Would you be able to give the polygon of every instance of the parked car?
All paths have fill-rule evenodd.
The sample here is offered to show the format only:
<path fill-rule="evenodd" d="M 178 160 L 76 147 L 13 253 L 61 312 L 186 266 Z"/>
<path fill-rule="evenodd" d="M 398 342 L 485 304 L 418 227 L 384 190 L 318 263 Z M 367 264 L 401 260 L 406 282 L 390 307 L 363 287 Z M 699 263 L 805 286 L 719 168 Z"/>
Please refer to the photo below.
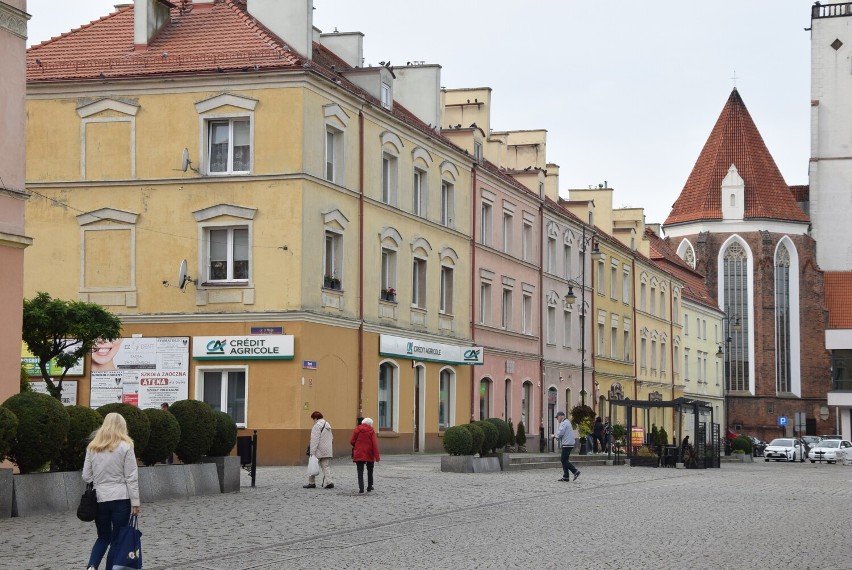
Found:
<path fill-rule="evenodd" d="M 805 442 L 806 446 L 806 452 L 809 453 L 812 448 L 819 444 L 822 439 L 821 437 L 813 435 L 805 435 L 800 438 Z"/>
<path fill-rule="evenodd" d="M 764 451 L 764 458 L 766 462 L 771 460 L 780 461 L 797 461 L 804 462 L 806 455 L 804 442 L 796 438 L 775 438 L 766 447 Z"/>
<path fill-rule="evenodd" d="M 808 457 L 812 464 L 821 459 L 830 463 L 836 463 L 840 457 L 841 450 L 847 454 L 852 448 L 852 443 L 846 440 L 834 439 L 825 439 L 820 442 L 809 452 Z"/>
<path fill-rule="evenodd" d="M 824 440 L 828 439 L 829 440 L 841 440 L 843 439 L 841 435 L 835 434 L 832 434 L 828 435 L 824 435 L 820 437 Z"/>
<path fill-rule="evenodd" d="M 746 436 L 751 440 L 752 444 L 752 455 L 756 457 L 763 457 L 765 448 L 767 445 L 767 443 L 754 436 Z"/>

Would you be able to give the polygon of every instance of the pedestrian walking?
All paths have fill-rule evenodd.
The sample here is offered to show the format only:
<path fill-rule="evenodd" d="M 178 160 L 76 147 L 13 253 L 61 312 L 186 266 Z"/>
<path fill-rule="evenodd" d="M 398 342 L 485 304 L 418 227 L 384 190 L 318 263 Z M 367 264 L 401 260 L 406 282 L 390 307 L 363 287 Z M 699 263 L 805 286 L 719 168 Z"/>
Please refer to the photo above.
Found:
<path fill-rule="evenodd" d="M 311 436 L 309 448 L 310 454 L 317 458 L 323 475 L 324 489 L 333 489 L 334 485 L 331 474 L 330 465 L 330 460 L 333 455 L 332 449 L 333 437 L 330 424 L 325 420 L 322 413 L 318 411 L 314 411 L 311 415 L 314 424 L 311 431 Z M 308 484 L 304 485 L 303 488 L 316 488 L 316 475 L 310 475 L 308 479 Z"/>
<path fill-rule="evenodd" d="M 133 440 L 129 437 L 126 421 L 119 413 L 109 413 L 89 444 L 87 448 L 82 474 L 82 478 L 88 483 L 93 483 L 97 494 L 97 514 L 95 520 L 97 532 L 97 538 L 92 548 L 87 568 L 89 570 L 97 570 L 108 548 L 106 568 L 113 569 L 114 551 L 120 528 L 128 526 L 131 513 L 138 516 L 140 509 L 140 499 L 138 481 L 138 472 Z"/>
<path fill-rule="evenodd" d="M 370 418 L 364 418 L 361 423 L 354 430 L 350 442 L 353 447 L 352 460 L 356 463 L 359 489 L 359 493 L 364 493 L 364 471 L 365 465 L 367 470 L 367 493 L 374 490 L 374 481 L 373 477 L 374 463 L 380 461 L 380 456 L 376 434 L 373 428 L 373 420 Z"/>
<path fill-rule="evenodd" d="M 604 442 L 605 452 L 610 452 L 612 447 L 613 439 L 613 429 L 609 417 L 606 417 L 604 424 Z"/>
<path fill-rule="evenodd" d="M 559 481 L 571 482 L 570 473 L 575 481 L 581 472 L 570 462 L 570 454 L 574 447 L 575 443 L 575 439 L 573 427 L 563 411 L 558 411 L 556 417 L 556 419 L 559 424 L 555 437 L 558 443 L 561 447 L 561 455 L 560 459 L 563 467 L 563 476 Z"/>
<path fill-rule="evenodd" d="M 593 441 L 594 453 L 603 452 L 604 450 L 604 441 L 605 427 L 601 417 L 596 417 L 595 421 L 593 425 Z"/>

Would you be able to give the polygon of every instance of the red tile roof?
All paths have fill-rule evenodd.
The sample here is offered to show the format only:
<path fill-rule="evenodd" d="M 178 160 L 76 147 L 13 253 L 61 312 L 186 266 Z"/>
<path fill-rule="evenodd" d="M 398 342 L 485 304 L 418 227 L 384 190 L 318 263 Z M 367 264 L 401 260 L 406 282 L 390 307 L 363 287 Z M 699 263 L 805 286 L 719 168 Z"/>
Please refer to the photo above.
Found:
<path fill-rule="evenodd" d="M 722 218 L 721 197 L 721 183 L 733 163 L 745 184 L 745 219 L 767 219 L 806 222 L 810 219 L 797 204 L 794 196 L 777 167 L 738 92 L 734 89 L 710 134 L 681 193 L 675 203 L 665 223 L 669 225 L 704 220 L 718 220 Z"/>
<path fill-rule="evenodd" d="M 809 201 L 809 185 L 791 185 L 790 190 L 794 197 L 797 202 L 805 202 Z"/>
<path fill-rule="evenodd" d="M 650 241 L 650 257 L 655 264 L 683 281 L 684 285 L 682 292 L 683 298 L 704 306 L 710 309 L 719 310 L 717 302 L 708 291 L 703 275 L 689 266 L 676 252 L 669 241 L 661 238 L 650 228 L 646 228 L 644 238 Z"/>
<path fill-rule="evenodd" d="M 829 312 L 829 329 L 852 329 L 852 272 L 824 272 L 825 305 Z"/>

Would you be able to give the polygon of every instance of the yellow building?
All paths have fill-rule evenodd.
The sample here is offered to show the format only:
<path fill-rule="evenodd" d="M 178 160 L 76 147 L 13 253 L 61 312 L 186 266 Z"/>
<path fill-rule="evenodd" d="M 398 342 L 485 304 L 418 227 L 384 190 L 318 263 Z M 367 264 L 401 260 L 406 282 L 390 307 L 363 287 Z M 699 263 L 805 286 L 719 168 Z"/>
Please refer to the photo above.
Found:
<path fill-rule="evenodd" d="M 440 123 L 440 83 L 438 66 L 362 67 L 362 34 L 321 34 L 312 27 L 312 3 L 260 0 L 193 3 L 191 12 L 157 0 L 140 0 L 96 22 L 28 50 L 28 177 L 34 193 L 26 216 L 36 243 L 27 253 L 26 296 L 44 289 L 59 298 L 77 298 L 105 305 L 123 319 L 125 341 L 116 356 L 117 372 L 90 362 L 79 386 L 78 403 L 96 405 L 114 397 L 142 405 L 184 397 L 202 399 L 231 414 L 242 428 L 258 431 L 261 464 L 301 462 L 313 411 L 319 409 L 337 430 L 336 453 L 348 453 L 348 434 L 359 415 L 374 417 L 383 451 L 435 450 L 445 427 L 467 422 L 472 414 L 471 366 L 482 363 L 481 352 L 470 346 L 470 157 L 430 127 Z M 106 386 L 112 377 L 124 387 L 117 391 Z"/>

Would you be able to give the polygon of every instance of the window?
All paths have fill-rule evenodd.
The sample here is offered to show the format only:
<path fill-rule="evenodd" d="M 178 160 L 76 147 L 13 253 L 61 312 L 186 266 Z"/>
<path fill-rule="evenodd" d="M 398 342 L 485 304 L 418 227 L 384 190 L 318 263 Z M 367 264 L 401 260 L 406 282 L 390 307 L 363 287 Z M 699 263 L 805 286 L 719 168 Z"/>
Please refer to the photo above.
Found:
<path fill-rule="evenodd" d="M 644 371 L 647 367 L 647 339 L 643 338 L 640 341 L 640 366 Z"/>
<path fill-rule="evenodd" d="M 379 370 L 378 393 L 378 430 L 395 431 L 396 421 L 398 370 L 393 364 L 386 362 L 380 365 Z"/>
<path fill-rule="evenodd" d="M 532 383 L 528 381 L 524 381 L 522 389 L 521 416 L 522 421 L 527 429 L 530 429 L 531 414 L 532 394 Z"/>
<path fill-rule="evenodd" d="M 249 231 L 247 227 L 234 227 L 232 228 L 210 228 L 206 229 L 208 245 L 207 282 L 223 282 L 248 281 L 250 265 Z"/>
<path fill-rule="evenodd" d="M 652 372 L 656 371 L 657 361 L 657 345 L 656 341 L 652 339 L 651 344 L 650 363 Z"/>
<path fill-rule="evenodd" d="M 610 340 L 611 348 L 611 352 L 610 357 L 617 360 L 618 354 L 617 356 L 618 337 L 617 339 L 618 331 L 617 326 L 613 325 L 611 328 Z"/>
<path fill-rule="evenodd" d="M 665 373 L 667 369 L 666 365 L 667 357 L 666 343 L 661 341 L 660 348 L 660 364 L 659 369 L 661 374 Z"/>
<path fill-rule="evenodd" d="M 630 275 L 629 270 L 625 269 L 622 276 L 622 299 L 623 303 L 628 304 L 630 303 Z"/>
<path fill-rule="evenodd" d="M 683 376 L 684 382 L 689 382 L 689 349 L 684 348 L 683 369 Z"/>
<path fill-rule="evenodd" d="M 673 374 L 677 374 L 679 372 L 678 367 L 679 369 L 680 362 L 679 347 L 676 345 L 673 350 L 673 371 L 672 369 Z"/>
<path fill-rule="evenodd" d="M 486 282 L 481 282 L 480 289 L 480 324 L 490 324 L 491 320 L 491 304 L 492 288 L 490 283 Z"/>
<path fill-rule="evenodd" d="M 483 378 L 480 382 L 479 389 L 480 402 L 479 406 L 480 416 L 480 420 L 484 420 L 490 417 L 491 399 L 491 380 L 487 378 Z"/>
<path fill-rule="evenodd" d="M 556 243 L 556 239 L 553 237 L 548 237 L 547 248 L 547 257 L 546 264 L 547 272 L 551 274 L 555 274 Z"/>
<path fill-rule="evenodd" d="M 533 227 L 531 223 L 524 221 L 523 225 L 522 244 L 522 255 L 524 261 L 531 261 L 533 257 Z"/>
<path fill-rule="evenodd" d="M 775 355 L 776 381 L 776 393 L 788 393 L 792 391 L 791 382 L 791 334 L 790 319 L 791 309 L 790 286 L 790 277 L 791 259 L 789 251 L 782 242 L 777 248 L 775 262 L 775 325 L 776 333 L 775 337 L 776 351 Z"/>
<path fill-rule="evenodd" d="M 412 213 L 417 216 L 426 217 L 427 211 L 426 201 L 427 197 L 426 178 L 426 172 L 415 168 L 413 178 L 413 196 Z"/>
<path fill-rule="evenodd" d="M 702 338 L 707 341 L 707 323 L 706 319 L 702 319 Z"/>
<path fill-rule="evenodd" d="M 501 325 L 504 330 L 511 330 L 512 326 L 512 290 L 504 288 L 502 291 L 502 312 Z"/>
<path fill-rule="evenodd" d="M 504 400 L 504 412 L 503 419 L 508 422 L 510 421 L 511 417 L 511 379 L 507 378 L 505 381 Z"/>
<path fill-rule="evenodd" d="M 483 201 L 481 207 L 480 234 L 480 242 L 484 245 L 491 245 L 492 220 L 492 204 Z"/>
<path fill-rule="evenodd" d="M 628 330 L 623 330 L 623 351 L 624 361 L 630 361 L 631 354 L 630 333 Z"/>
<path fill-rule="evenodd" d="M 665 291 L 660 291 L 660 295 L 659 316 L 664 319 L 666 316 L 666 305 L 665 301 L 666 297 Z"/>
<path fill-rule="evenodd" d="M 474 157 L 476 161 L 481 163 L 483 156 L 482 152 L 483 148 L 482 147 L 482 143 L 478 141 L 474 141 Z"/>
<path fill-rule="evenodd" d="M 342 246 L 343 244 L 342 235 L 336 232 L 325 230 L 325 237 L 324 260 L 324 287 L 334 289 L 342 289 Z"/>
<path fill-rule="evenodd" d="M 672 313 L 672 323 L 680 323 L 680 313 L 679 300 L 679 296 L 673 296 Z"/>
<path fill-rule="evenodd" d="M 556 314 L 556 308 L 550 305 L 547 309 L 547 344 L 552 345 L 556 345 L 556 326 L 555 322 Z"/>
<path fill-rule="evenodd" d="M 615 300 L 618 298 L 618 281 L 617 277 L 618 273 L 618 267 L 617 263 L 611 266 L 610 271 L 610 290 L 611 298 Z"/>
<path fill-rule="evenodd" d="M 326 130 L 325 153 L 325 174 L 326 180 L 339 183 L 342 182 L 343 172 L 343 132 L 327 125 Z"/>
<path fill-rule="evenodd" d="M 597 287 L 597 292 L 601 294 L 605 294 L 605 277 L 606 279 L 604 262 L 602 259 L 598 261 L 597 268 L 597 276 L 598 280 Z"/>
<path fill-rule="evenodd" d="M 656 298 L 657 294 L 656 291 L 656 287 L 653 282 L 650 289 L 650 315 L 656 315 Z"/>
<path fill-rule="evenodd" d="M 454 385 L 455 375 L 451 369 L 444 369 L 440 371 L 439 382 L 438 425 L 440 432 L 453 425 L 453 398 L 455 389 Z"/>
<path fill-rule="evenodd" d="M 702 337 L 701 330 L 702 332 L 701 325 L 701 320 L 700 316 L 697 316 L 696 319 L 696 331 L 695 329 L 696 338 L 701 339 Z"/>
<path fill-rule="evenodd" d="M 381 272 L 381 288 L 386 291 L 393 289 L 395 292 L 397 281 L 397 252 L 394 250 L 389 248 L 383 247 L 381 253 L 381 261 L 382 265 Z"/>
<path fill-rule="evenodd" d="M 411 303 L 413 307 L 424 309 L 426 308 L 426 280 L 427 260 L 420 258 L 414 258 L 412 265 L 412 294 Z"/>
<path fill-rule="evenodd" d="M 502 222 L 503 238 L 502 251 L 505 253 L 510 253 L 512 244 L 512 229 L 513 217 L 511 213 L 504 211 Z"/>
<path fill-rule="evenodd" d="M 380 89 L 380 101 L 382 106 L 387 109 L 391 109 L 391 86 L 387 83 L 382 82 Z"/>
<path fill-rule="evenodd" d="M 236 119 L 212 120 L 208 121 L 208 173 L 216 174 L 249 173 L 251 160 L 251 142 L 250 120 L 246 118 L 234 118 Z"/>
<path fill-rule="evenodd" d="M 453 280 L 454 271 L 452 267 L 442 266 L 441 268 L 439 298 L 440 296 L 440 305 L 439 309 L 442 314 L 453 314 Z"/>
<path fill-rule="evenodd" d="M 685 336 L 689 336 L 689 317 L 688 313 L 684 313 L 683 324 L 683 328 L 684 334 Z"/>
<path fill-rule="evenodd" d="M 397 193 L 398 161 L 397 157 L 386 152 L 382 155 L 382 202 L 389 205 L 397 205 Z"/>
<path fill-rule="evenodd" d="M 567 348 L 572 347 L 573 331 L 572 316 L 572 312 L 567 309 L 563 311 L 563 319 L 564 317 L 563 325 L 563 346 Z"/>
<path fill-rule="evenodd" d="M 604 356 L 605 352 L 605 327 L 604 323 L 598 323 L 597 330 L 597 341 L 598 339 L 597 354 L 600 356 Z"/>
<path fill-rule="evenodd" d="M 645 312 L 646 309 L 646 283 L 641 283 L 640 288 L 640 309 Z"/>
<path fill-rule="evenodd" d="M 572 261 L 573 249 L 571 244 L 566 243 L 563 251 L 564 256 L 563 261 L 563 277 L 570 280 L 572 272 Z"/>
<path fill-rule="evenodd" d="M 441 225 L 448 227 L 453 227 L 454 209 L 454 185 L 446 181 L 442 181 L 441 192 Z"/>
<path fill-rule="evenodd" d="M 239 427 L 246 427 L 246 398 L 247 390 L 245 369 L 230 369 L 226 370 L 202 370 L 201 400 L 208 404 L 216 411 L 225 411 Z"/>
<path fill-rule="evenodd" d="M 522 308 L 523 334 L 532 334 L 532 296 L 524 293 L 522 301 Z"/>

